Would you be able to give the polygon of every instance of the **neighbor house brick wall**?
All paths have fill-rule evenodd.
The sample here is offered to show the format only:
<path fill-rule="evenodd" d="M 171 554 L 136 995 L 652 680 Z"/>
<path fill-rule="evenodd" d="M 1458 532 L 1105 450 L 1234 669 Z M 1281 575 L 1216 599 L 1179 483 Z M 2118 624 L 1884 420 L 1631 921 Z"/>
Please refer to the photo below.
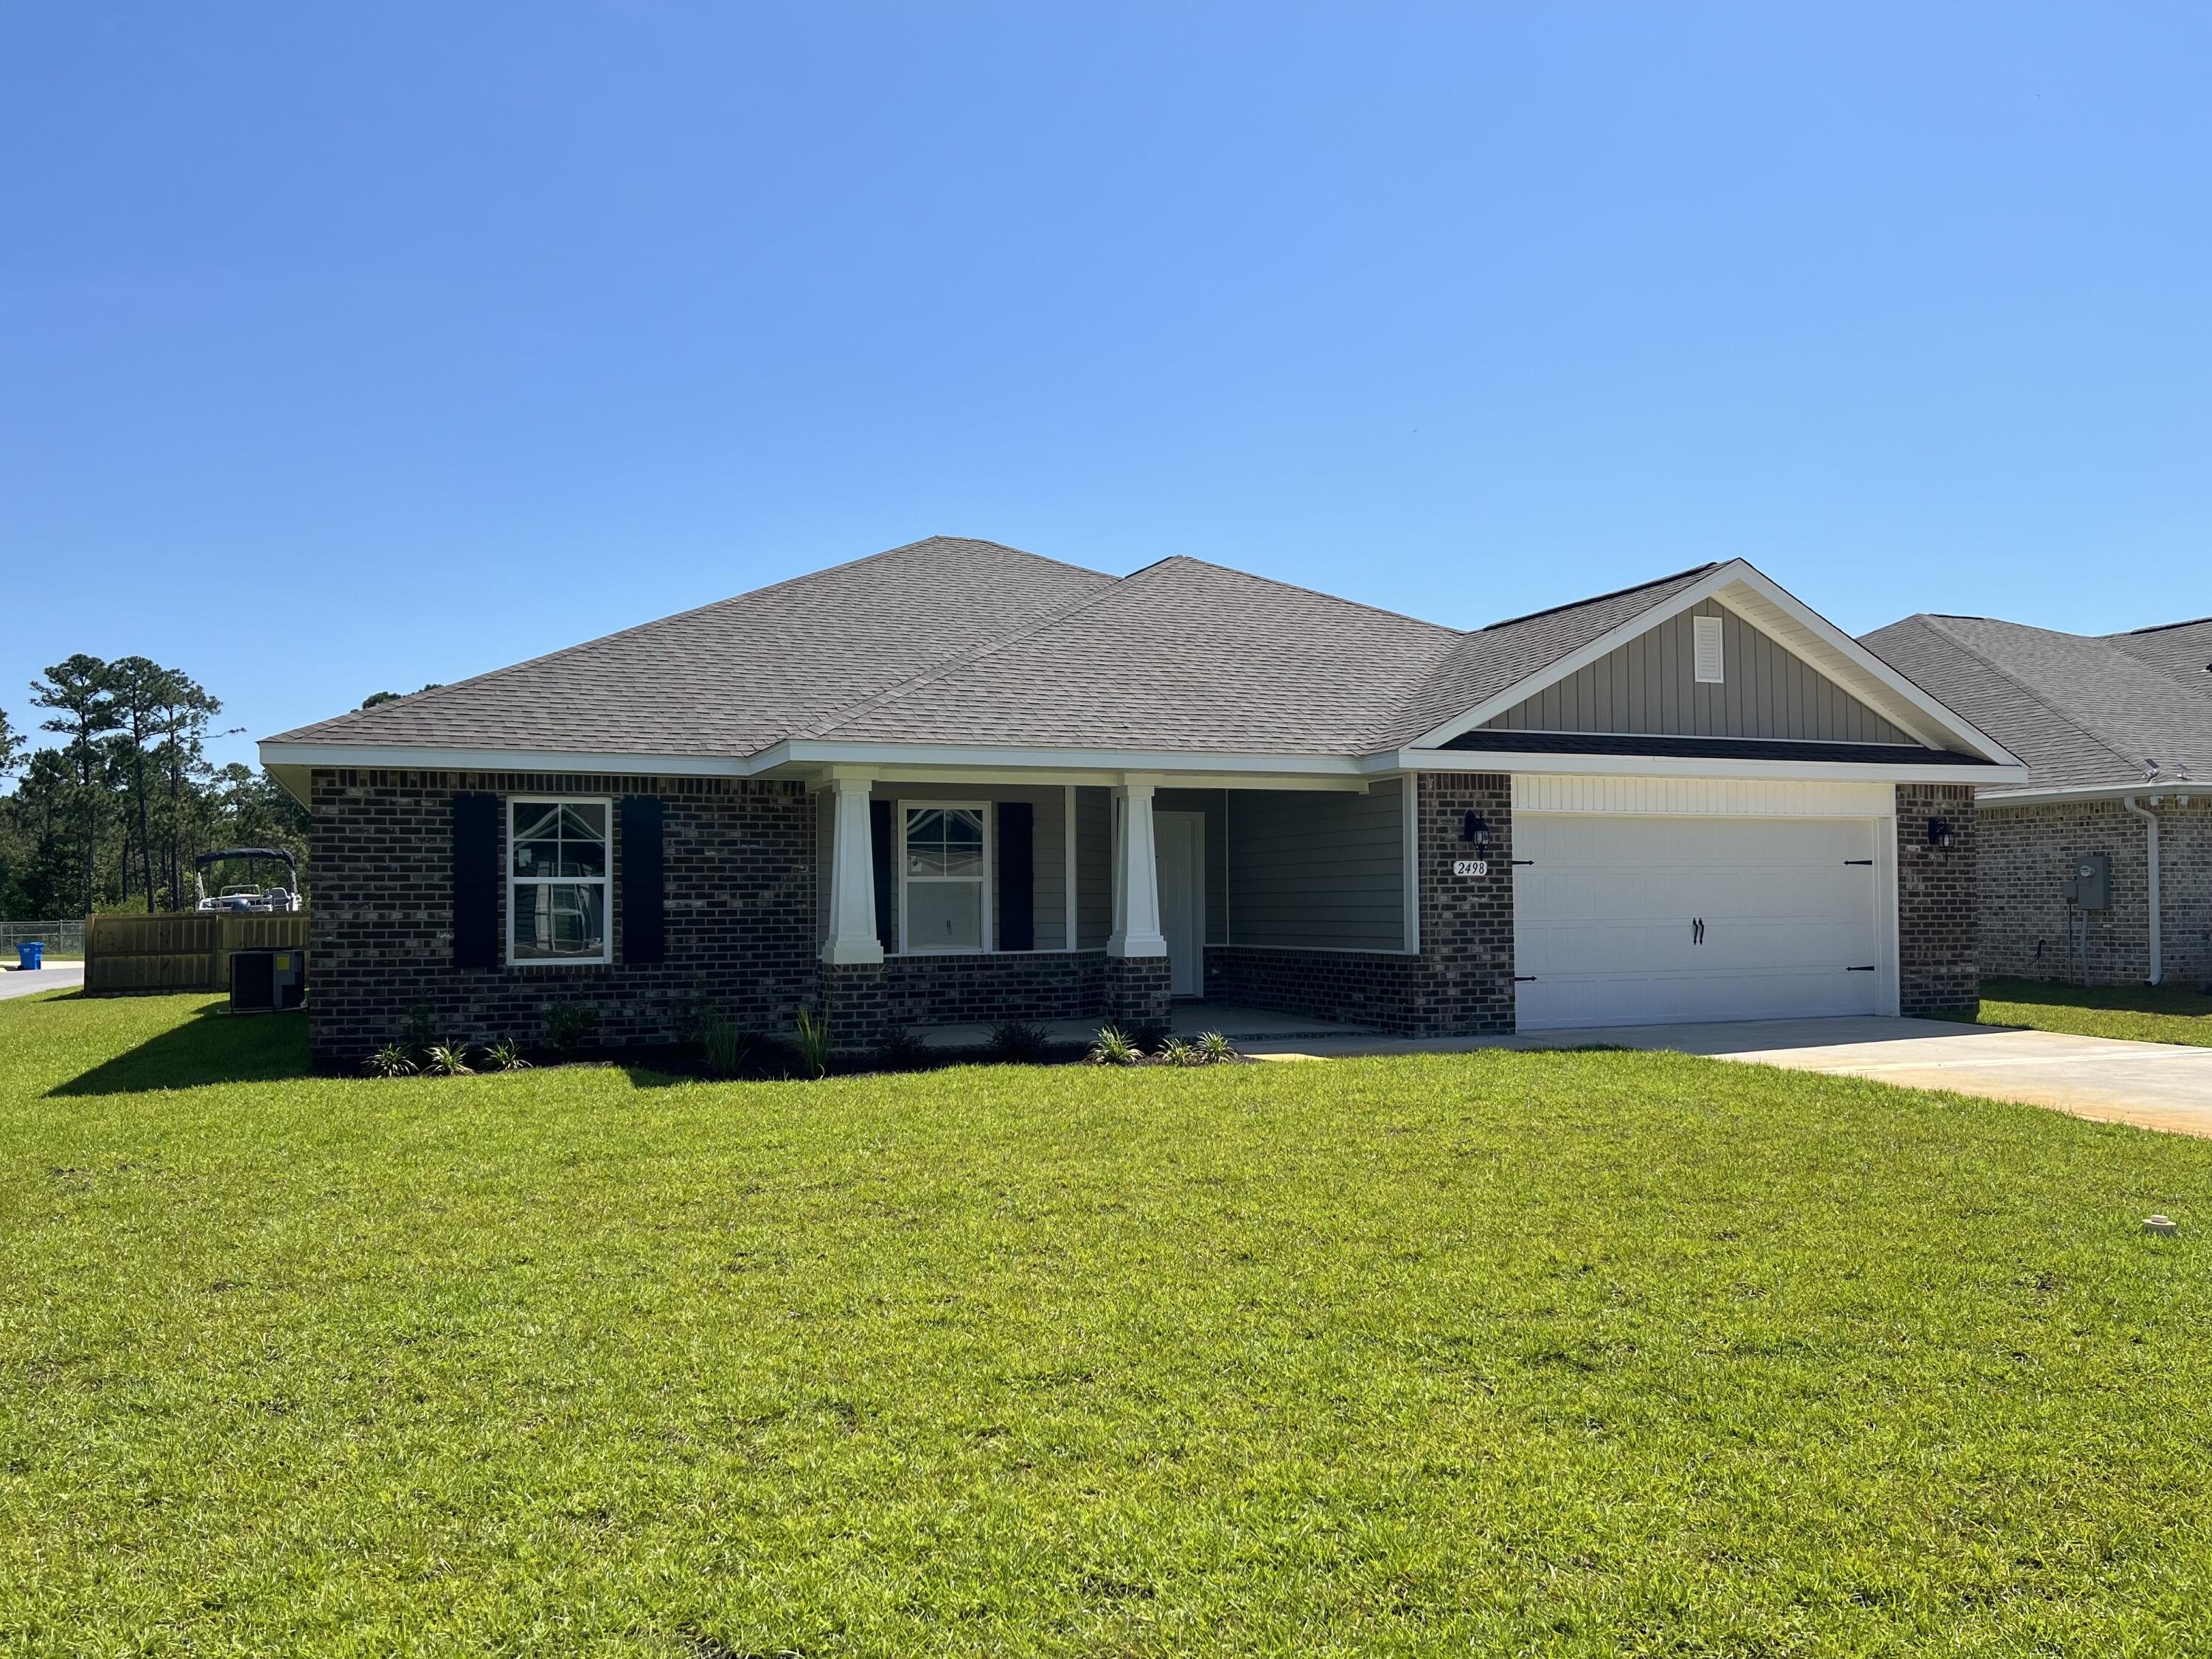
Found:
<path fill-rule="evenodd" d="M 1412 953 L 1223 946 L 1207 947 L 1207 994 L 1220 1000 L 1293 1014 L 1374 1026 L 1403 1036 L 1429 1036 L 1510 1032 L 1515 1025 L 1511 789 L 1508 775 L 1422 774 L 1416 823 L 1419 926 L 1419 951 Z M 1489 826 L 1489 842 L 1475 847 L 1461 840 L 1467 813 L 1480 813 Z M 1483 877 L 1455 876 L 1454 863 L 1479 857 L 1488 864 Z"/>
<path fill-rule="evenodd" d="M 1981 964 L 1985 974 L 2044 980 L 2077 981 L 2081 975 L 2085 934 L 2087 977 L 2092 984 L 2122 985 L 2144 981 L 2149 974 L 2147 826 L 2115 800 L 2019 806 L 1984 805 L 1979 817 Z M 2186 806 L 2167 793 L 2160 805 L 2163 966 L 2166 983 L 2193 987 L 2212 981 L 2212 799 L 2193 795 Z M 2078 854 L 2100 850 L 2110 856 L 2113 905 L 2107 910 L 2070 915 L 2063 887 Z"/>
<path fill-rule="evenodd" d="M 1899 784 L 1895 789 L 1900 1012 L 1908 1017 L 1972 1019 L 1978 1012 L 1979 919 L 1977 870 L 1978 827 L 1971 786 Z M 1932 846 L 1928 833 L 1931 817 L 1947 823 L 1956 842 L 1950 848 Z"/>
<path fill-rule="evenodd" d="M 531 1047 L 544 1040 L 547 1012 L 556 1003 L 586 1003 L 599 1013 L 600 1041 L 614 1046 L 678 1040 L 691 1000 L 708 996 L 729 1017 L 754 1030 L 788 1030 L 798 1007 L 817 995 L 811 812 L 801 786 L 778 781 L 403 770 L 317 769 L 311 778 L 310 1032 L 315 1061 L 326 1068 L 353 1070 L 376 1045 L 399 1036 L 412 1008 L 422 1008 L 439 1032 L 476 1042 L 509 1037 Z M 665 961 L 647 966 L 623 961 L 623 854 L 618 811 L 613 826 L 613 963 L 464 969 L 453 966 L 452 798 L 460 793 L 611 798 L 652 793 L 664 800 Z M 505 883 L 499 893 L 501 938 L 506 937 Z"/>

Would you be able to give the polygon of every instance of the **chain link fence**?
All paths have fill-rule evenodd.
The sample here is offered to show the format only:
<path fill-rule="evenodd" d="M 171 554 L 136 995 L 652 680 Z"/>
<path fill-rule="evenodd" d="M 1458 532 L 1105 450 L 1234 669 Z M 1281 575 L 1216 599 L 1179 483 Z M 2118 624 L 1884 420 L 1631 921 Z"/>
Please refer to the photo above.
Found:
<path fill-rule="evenodd" d="M 0 921 L 0 951 L 12 962 L 17 945 L 34 941 L 44 942 L 47 957 L 82 957 L 84 951 L 85 922 L 80 919 L 47 921 Z"/>

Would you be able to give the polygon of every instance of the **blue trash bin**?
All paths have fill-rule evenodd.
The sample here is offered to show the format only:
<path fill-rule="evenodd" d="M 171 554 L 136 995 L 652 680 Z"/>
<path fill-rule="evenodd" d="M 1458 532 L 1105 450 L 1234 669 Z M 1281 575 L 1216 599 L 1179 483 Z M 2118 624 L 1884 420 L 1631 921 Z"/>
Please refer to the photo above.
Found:
<path fill-rule="evenodd" d="M 19 968 L 25 971 L 35 971 L 40 969 L 42 963 L 43 941 L 29 941 L 18 944 Z"/>

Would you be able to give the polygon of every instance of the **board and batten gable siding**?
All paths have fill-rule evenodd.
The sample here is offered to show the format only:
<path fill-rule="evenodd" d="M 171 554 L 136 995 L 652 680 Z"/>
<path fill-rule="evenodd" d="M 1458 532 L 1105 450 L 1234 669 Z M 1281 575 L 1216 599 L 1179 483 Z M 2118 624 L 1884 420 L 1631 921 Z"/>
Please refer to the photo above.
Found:
<path fill-rule="evenodd" d="M 1364 793 L 1230 790 L 1226 800 L 1227 938 L 1235 945 L 1395 951 L 1406 948 L 1402 780 L 1390 779 Z"/>
<path fill-rule="evenodd" d="M 1710 599 L 1638 635 L 1607 655 L 1486 723 L 1486 729 L 1914 744 L 1914 739 L 1725 607 Z M 1718 617 L 1723 623 L 1723 682 L 1698 684 L 1694 678 L 1693 617 Z"/>

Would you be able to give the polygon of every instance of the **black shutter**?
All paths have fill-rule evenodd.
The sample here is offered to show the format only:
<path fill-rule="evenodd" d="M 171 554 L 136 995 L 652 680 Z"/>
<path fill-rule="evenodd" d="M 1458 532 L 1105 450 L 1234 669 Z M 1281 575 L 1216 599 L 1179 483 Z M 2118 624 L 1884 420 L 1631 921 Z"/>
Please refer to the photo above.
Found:
<path fill-rule="evenodd" d="M 998 871 L 997 919 L 1000 948 L 1010 951 L 1035 950 L 1034 864 L 1034 807 L 1027 802 L 1006 802 L 998 805 L 996 848 Z"/>
<path fill-rule="evenodd" d="M 886 800 L 870 800 L 871 848 L 877 934 L 879 944 L 887 953 L 897 950 L 895 909 L 896 894 L 893 874 L 892 804 Z"/>
<path fill-rule="evenodd" d="M 665 960 L 664 804 L 658 796 L 626 796 L 620 800 L 621 860 L 618 902 L 621 907 L 623 959 L 629 963 L 659 963 Z"/>
<path fill-rule="evenodd" d="M 487 793 L 456 793 L 452 799 L 453 963 L 458 968 L 493 969 L 500 965 L 498 897 L 500 881 L 500 797 Z"/>

